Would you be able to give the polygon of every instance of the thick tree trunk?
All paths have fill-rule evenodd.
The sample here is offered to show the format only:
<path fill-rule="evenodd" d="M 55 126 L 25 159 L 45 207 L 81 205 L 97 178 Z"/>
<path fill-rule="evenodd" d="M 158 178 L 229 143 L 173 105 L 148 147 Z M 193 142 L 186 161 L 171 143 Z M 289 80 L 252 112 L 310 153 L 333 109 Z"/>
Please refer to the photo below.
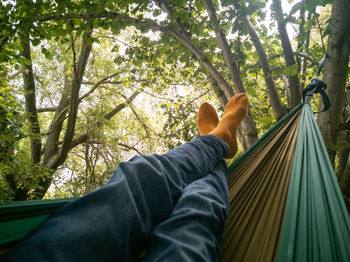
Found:
<path fill-rule="evenodd" d="M 23 76 L 25 96 L 25 103 L 26 117 L 30 125 L 30 132 L 31 152 L 31 156 L 32 164 L 40 163 L 41 151 L 41 145 L 40 128 L 37 111 L 36 102 L 35 86 L 33 70 L 31 62 L 31 55 L 29 35 L 25 34 L 22 38 L 21 45 L 23 49 L 22 53 L 23 57 L 27 59 L 30 63 L 28 65 L 24 65 Z"/>
<path fill-rule="evenodd" d="M 287 31 L 282 8 L 280 0 L 273 0 L 273 4 L 272 7 L 275 14 L 275 19 L 277 20 L 279 36 L 282 44 L 283 52 L 287 67 L 294 66 L 296 63 L 291 45 Z M 288 87 L 290 90 L 289 95 L 290 93 L 290 99 L 288 99 L 289 103 L 288 107 L 292 108 L 296 107 L 301 101 L 301 94 L 299 80 L 297 74 L 288 76 Z"/>
<path fill-rule="evenodd" d="M 343 118 L 344 122 L 340 131 L 340 144 L 343 144 L 347 146 L 342 146 L 342 147 L 339 151 L 339 158 L 337 170 L 337 175 L 339 183 L 344 186 L 350 184 L 346 182 L 343 182 L 348 179 L 350 179 L 350 174 L 348 169 L 350 168 L 350 86 L 347 86 L 346 91 L 346 100 L 347 104 L 343 114 Z M 350 189 L 350 185 L 348 190 L 350 191 Z"/>
<path fill-rule="evenodd" d="M 337 0 L 333 2 L 330 33 L 328 41 L 327 54 L 323 75 L 324 81 L 327 85 L 327 92 L 329 96 L 331 106 L 329 110 L 319 115 L 318 122 L 331 160 L 334 165 L 335 155 L 336 157 L 336 146 L 338 142 L 340 126 L 342 124 L 343 120 L 342 116 L 346 101 L 345 88 L 348 75 L 349 51 L 350 21 L 349 17 L 350 9 L 350 4 L 348 0 Z"/>
<path fill-rule="evenodd" d="M 40 163 L 41 155 L 41 146 L 42 148 L 41 139 L 40 128 L 37 111 L 36 103 L 36 99 L 34 75 L 32 66 L 30 41 L 28 34 L 23 34 L 21 40 L 21 44 L 22 50 L 21 54 L 29 63 L 24 65 L 22 70 L 23 78 L 23 83 L 25 94 L 24 93 L 25 101 L 25 115 L 29 125 L 30 134 L 29 134 L 31 149 L 31 165 L 36 165 Z M 27 199 L 29 190 L 24 184 L 18 182 L 19 172 L 22 172 L 22 170 L 16 170 L 15 172 L 6 175 L 5 178 L 8 184 L 14 193 L 14 201 L 23 200 Z M 25 178 L 29 180 L 32 178 L 31 177 Z"/>
<path fill-rule="evenodd" d="M 343 193 L 344 198 L 349 211 L 350 213 L 350 85 L 346 89 L 347 105 L 343 115 L 344 122 L 343 127 L 340 133 L 340 144 L 346 146 L 341 146 L 339 152 L 337 172 L 336 172 L 340 187 Z"/>
<path fill-rule="evenodd" d="M 226 104 L 228 103 L 228 99 L 225 95 L 225 94 L 219 86 L 216 80 L 214 79 L 210 76 L 208 76 L 211 86 L 211 88 L 216 95 L 219 101 L 222 108 L 225 108 Z"/>
<path fill-rule="evenodd" d="M 346 199 L 350 199 L 350 184 L 349 153 L 347 148 L 350 142 L 344 143 L 341 139 L 349 139 L 349 135 L 345 132 L 349 132 L 348 119 L 344 118 L 343 114 L 346 103 L 346 97 L 345 88 L 348 75 L 348 68 L 350 49 L 350 2 L 347 0 L 335 0 L 333 2 L 330 29 L 330 33 L 328 41 L 327 54 L 323 75 L 324 81 L 327 85 L 327 91 L 330 101 L 330 109 L 319 115 L 318 120 L 319 126 L 329 154 L 333 167 L 335 164 L 336 155 L 339 151 L 339 176 L 340 184 Z"/>

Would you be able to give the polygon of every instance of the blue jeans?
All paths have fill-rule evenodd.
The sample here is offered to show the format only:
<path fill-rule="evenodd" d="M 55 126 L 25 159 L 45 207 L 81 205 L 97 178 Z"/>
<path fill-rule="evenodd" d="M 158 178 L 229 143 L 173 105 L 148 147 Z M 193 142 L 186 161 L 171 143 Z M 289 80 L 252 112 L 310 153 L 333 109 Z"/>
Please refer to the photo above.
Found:
<path fill-rule="evenodd" d="M 129 161 L 120 163 L 110 180 L 105 186 L 63 207 L 47 220 L 36 230 L 10 250 L 4 257 L 5 261 L 138 261 L 142 250 L 148 249 L 145 261 L 217 261 L 219 245 L 228 213 L 228 191 L 226 181 L 226 166 L 222 158 L 227 154 L 229 149 L 226 143 L 212 135 L 204 135 L 197 138 L 162 155 L 136 156 Z"/>

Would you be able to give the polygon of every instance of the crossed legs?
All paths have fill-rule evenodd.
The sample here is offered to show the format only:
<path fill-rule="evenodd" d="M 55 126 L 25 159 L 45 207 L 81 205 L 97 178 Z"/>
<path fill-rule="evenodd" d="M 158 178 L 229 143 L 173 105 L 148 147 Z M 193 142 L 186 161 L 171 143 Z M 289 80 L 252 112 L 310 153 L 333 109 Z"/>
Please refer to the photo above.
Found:
<path fill-rule="evenodd" d="M 110 181 L 103 187 L 65 206 L 44 222 L 41 226 L 13 248 L 3 258 L 7 261 L 138 261 L 142 250 L 149 244 L 150 250 L 147 259 L 155 256 L 160 258 L 165 255 L 167 250 L 181 250 L 182 257 L 207 258 L 217 257 L 219 244 L 227 214 L 227 188 L 225 180 L 226 168 L 222 158 L 236 153 L 236 132 L 238 125 L 246 113 L 247 101 L 245 95 L 237 95 L 229 103 L 222 119 L 215 125 L 215 114 L 203 115 L 200 108 L 198 125 L 202 136 L 163 155 L 137 156 L 127 162 L 120 163 Z M 175 241 L 168 241 L 169 246 L 158 247 L 159 239 L 167 235 Z M 214 123 L 203 132 L 206 122 Z M 195 248 L 199 252 L 192 252 Z"/>

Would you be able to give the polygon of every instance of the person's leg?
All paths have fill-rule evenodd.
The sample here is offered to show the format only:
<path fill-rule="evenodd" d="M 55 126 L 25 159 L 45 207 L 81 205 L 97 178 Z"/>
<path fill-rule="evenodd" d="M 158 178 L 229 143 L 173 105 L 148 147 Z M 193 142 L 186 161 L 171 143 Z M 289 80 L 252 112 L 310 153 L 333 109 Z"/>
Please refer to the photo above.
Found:
<path fill-rule="evenodd" d="M 147 250 L 147 254 L 144 260 L 145 262 L 162 261 L 217 261 L 219 254 L 219 248 L 228 214 L 229 204 L 229 198 L 226 177 L 226 164 L 221 160 L 214 170 L 205 177 L 195 181 L 186 187 L 168 219 L 160 224 L 153 230 Z M 203 103 L 199 109 L 199 113 L 197 119 L 197 125 L 201 135 L 209 133 L 221 138 L 230 146 L 230 153 L 225 157 L 229 158 L 233 157 L 237 151 L 237 142 L 236 134 L 238 126 L 247 113 L 247 108 L 248 102 L 245 94 L 238 94 L 230 100 L 225 110 L 223 118 L 219 121 L 215 110 L 209 103 Z"/>
<path fill-rule="evenodd" d="M 168 217 L 185 187 L 195 180 L 203 177 L 214 168 L 217 163 L 228 153 L 228 146 L 220 139 L 212 135 L 205 135 L 197 138 L 191 142 L 174 149 L 163 155 L 137 156 L 128 161 L 119 164 L 114 174 L 106 186 L 79 199 L 64 207 L 44 223 L 38 230 L 5 254 L 4 261 L 134 261 L 138 259 L 139 255 L 146 243 L 153 228 Z"/>
<path fill-rule="evenodd" d="M 131 161 L 120 164 L 108 184 L 100 189 L 85 196 L 64 207 L 51 217 L 37 230 L 9 251 L 5 256 L 4 261 L 113 261 L 137 261 L 140 252 L 143 248 L 153 228 L 168 217 L 181 194 L 184 187 L 209 173 L 229 150 L 227 144 L 232 146 L 236 138 L 235 133 L 239 123 L 246 115 L 247 101 L 245 95 L 238 95 L 233 98 L 227 106 L 232 109 L 224 112 L 228 116 L 215 127 L 213 135 L 202 136 L 161 156 L 157 155 L 145 157 L 141 156 L 135 157 Z M 233 129 L 231 137 L 227 135 L 229 129 Z M 205 125 L 207 120 L 204 116 L 202 123 Z"/>
<path fill-rule="evenodd" d="M 206 261 L 210 262 L 217 261 L 219 254 L 220 246 L 229 209 L 229 198 L 226 177 L 226 168 L 225 163 L 220 163 L 214 170 L 205 177 L 195 181 L 186 187 L 168 219 L 157 226 L 153 231 L 147 248 L 147 252 L 143 262 L 156 262 L 160 261 L 165 262 L 190 261 Z"/>

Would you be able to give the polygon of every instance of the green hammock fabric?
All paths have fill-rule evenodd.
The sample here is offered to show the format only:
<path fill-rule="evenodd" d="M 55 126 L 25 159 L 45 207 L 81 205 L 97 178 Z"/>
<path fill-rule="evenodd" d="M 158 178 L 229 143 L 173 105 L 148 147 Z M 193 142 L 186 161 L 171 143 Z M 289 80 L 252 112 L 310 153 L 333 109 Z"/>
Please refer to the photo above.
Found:
<path fill-rule="evenodd" d="M 40 200 L 22 201 L 5 203 L 0 205 L 0 250 L 8 247 L 16 241 L 24 237 L 25 236 L 41 224 L 45 219 L 59 208 L 69 202 L 70 202 L 76 198 L 70 198 L 68 199 L 46 200 Z"/>
<path fill-rule="evenodd" d="M 273 127 L 268 134 L 264 136 L 253 146 L 253 150 L 247 154 L 242 155 L 229 169 L 230 174 L 228 179 L 228 183 L 230 196 L 230 214 L 227 221 L 221 252 L 221 261 L 276 261 L 280 239 L 281 231 L 281 225 L 283 221 L 285 205 L 293 162 L 294 153 L 300 120 L 301 105 L 298 108 Z"/>
<path fill-rule="evenodd" d="M 299 129 L 299 133 L 289 191 L 278 261 L 283 262 L 296 261 L 300 262 L 305 261 L 317 261 L 321 262 L 336 261 L 350 261 L 350 224 L 349 215 L 344 202 L 324 144 L 312 111 L 307 103 L 303 108 L 303 112 Z"/>
<path fill-rule="evenodd" d="M 255 144 L 253 150 L 249 150 L 229 168 L 230 214 L 227 223 L 221 253 L 221 261 L 277 261 L 281 262 L 298 261 L 350 261 L 350 251 L 348 247 L 350 240 L 350 221 L 348 212 L 345 205 L 316 122 L 311 109 L 308 103 L 298 107 L 273 128 Z"/>
<path fill-rule="evenodd" d="M 301 104 L 281 120 L 228 168 L 229 176 L 228 181 L 230 196 L 230 212 L 225 231 L 220 257 L 220 261 L 277 261 L 281 262 L 290 261 L 350 261 L 350 249 L 346 248 L 350 240 L 350 220 L 323 142 L 311 109 L 308 104 Z M 0 250 L 9 247 L 38 226 L 54 211 L 73 199 L 28 201 L 0 205 Z"/>

